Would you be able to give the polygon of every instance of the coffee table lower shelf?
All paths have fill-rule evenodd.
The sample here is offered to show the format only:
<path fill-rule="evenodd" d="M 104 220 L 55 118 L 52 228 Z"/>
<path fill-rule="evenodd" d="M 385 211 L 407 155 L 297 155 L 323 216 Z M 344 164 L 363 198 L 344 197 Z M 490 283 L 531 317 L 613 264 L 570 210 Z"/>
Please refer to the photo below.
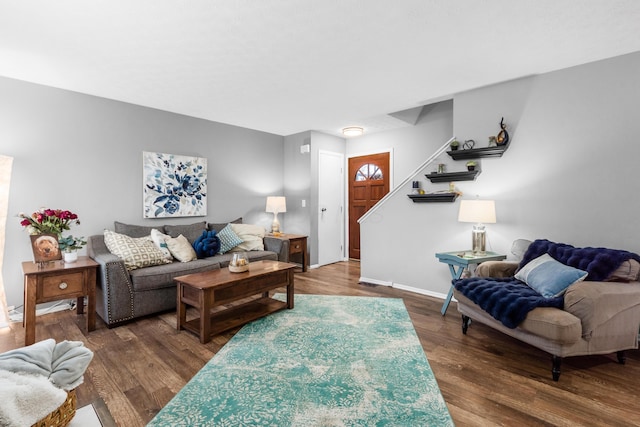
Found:
<path fill-rule="evenodd" d="M 242 325 L 270 314 L 287 308 L 287 303 L 268 297 L 263 297 L 258 299 L 228 308 L 220 309 L 218 306 L 218 310 L 212 309 L 210 316 L 210 337 Z M 201 327 L 200 326 L 201 318 L 195 318 L 181 325 L 184 329 L 200 336 Z"/>

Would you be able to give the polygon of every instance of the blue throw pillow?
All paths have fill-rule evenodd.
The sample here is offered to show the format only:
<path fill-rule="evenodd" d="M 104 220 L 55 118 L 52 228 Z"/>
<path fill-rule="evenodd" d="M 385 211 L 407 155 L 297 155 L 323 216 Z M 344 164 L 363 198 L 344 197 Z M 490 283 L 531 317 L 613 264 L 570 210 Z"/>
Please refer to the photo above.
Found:
<path fill-rule="evenodd" d="M 215 230 L 207 231 L 206 230 L 193 242 L 193 247 L 199 259 L 213 256 L 217 254 L 220 248 L 220 239 L 216 234 Z"/>
<path fill-rule="evenodd" d="M 574 283 L 584 280 L 588 272 L 565 265 L 557 261 L 548 254 L 544 254 L 529 262 L 520 270 L 516 273 L 515 278 L 522 281 L 546 298 L 556 297 L 563 295 L 567 288 Z"/>
<path fill-rule="evenodd" d="M 229 251 L 244 242 L 233 230 L 228 223 L 218 234 L 220 241 L 220 246 L 219 253 L 223 254 Z"/>

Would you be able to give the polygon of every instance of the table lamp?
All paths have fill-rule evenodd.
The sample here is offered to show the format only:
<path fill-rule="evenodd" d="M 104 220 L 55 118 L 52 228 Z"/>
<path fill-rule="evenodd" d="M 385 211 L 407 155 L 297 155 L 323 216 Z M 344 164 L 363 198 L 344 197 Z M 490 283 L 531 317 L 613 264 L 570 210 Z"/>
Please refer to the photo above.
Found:
<path fill-rule="evenodd" d="M 473 255 L 480 256 L 486 254 L 486 231 L 483 223 L 496 223 L 495 201 L 491 200 L 461 200 L 458 219 L 459 222 L 470 222 L 475 223 L 472 232 L 472 249 Z"/>
<path fill-rule="evenodd" d="M 280 233 L 280 225 L 278 219 L 278 213 L 282 212 L 286 212 L 286 200 L 284 196 L 268 196 L 266 203 L 266 212 L 270 212 L 274 214 L 272 225 L 272 233 L 276 234 Z"/>

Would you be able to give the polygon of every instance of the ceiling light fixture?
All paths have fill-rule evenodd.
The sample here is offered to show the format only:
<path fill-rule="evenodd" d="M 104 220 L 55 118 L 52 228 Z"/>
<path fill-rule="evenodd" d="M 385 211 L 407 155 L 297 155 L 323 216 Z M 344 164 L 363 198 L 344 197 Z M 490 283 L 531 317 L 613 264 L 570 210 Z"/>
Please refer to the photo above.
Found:
<path fill-rule="evenodd" d="M 363 128 L 361 127 L 347 127 L 342 129 L 343 136 L 344 135 L 349 137 L 360 136 L 363 134 Z"/>

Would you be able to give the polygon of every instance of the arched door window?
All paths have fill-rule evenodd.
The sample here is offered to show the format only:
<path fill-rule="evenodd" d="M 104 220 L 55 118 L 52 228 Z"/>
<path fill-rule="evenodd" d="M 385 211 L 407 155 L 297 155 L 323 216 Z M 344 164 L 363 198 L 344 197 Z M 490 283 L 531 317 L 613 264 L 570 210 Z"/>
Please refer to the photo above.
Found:
<path fill-rule="evenodd" d="M 375 164 L 366 164 L 361 166 L 356 173 L 355 181 L 380 180 L 384 179 L 383 178 L 383 174 L 381 169 Z"/>

